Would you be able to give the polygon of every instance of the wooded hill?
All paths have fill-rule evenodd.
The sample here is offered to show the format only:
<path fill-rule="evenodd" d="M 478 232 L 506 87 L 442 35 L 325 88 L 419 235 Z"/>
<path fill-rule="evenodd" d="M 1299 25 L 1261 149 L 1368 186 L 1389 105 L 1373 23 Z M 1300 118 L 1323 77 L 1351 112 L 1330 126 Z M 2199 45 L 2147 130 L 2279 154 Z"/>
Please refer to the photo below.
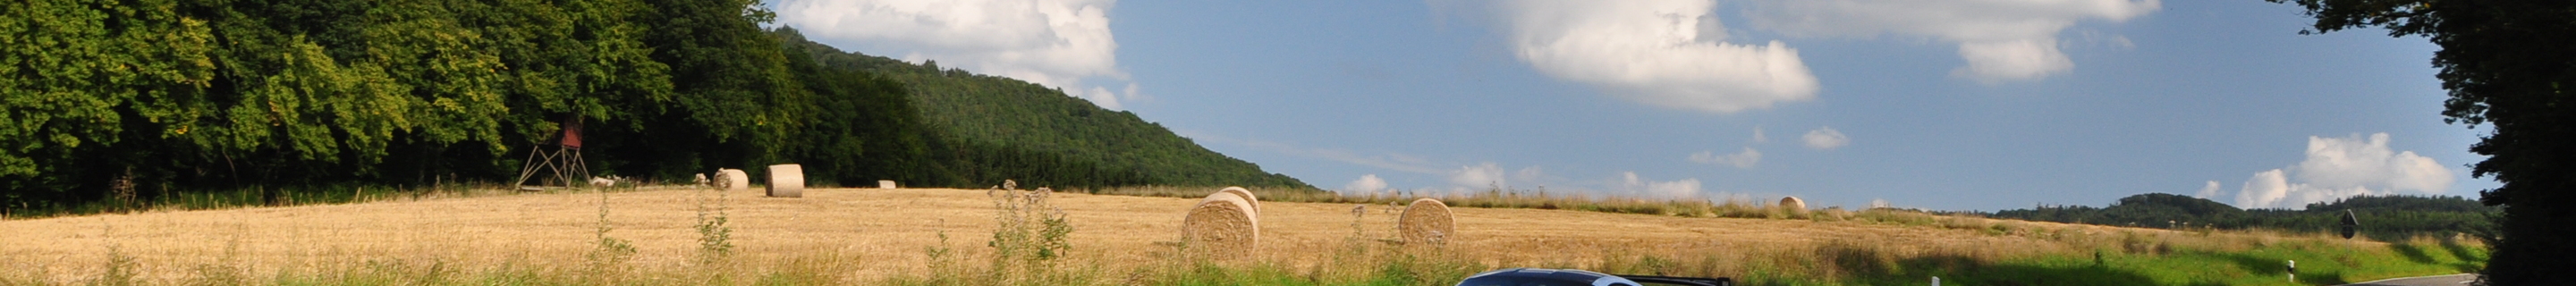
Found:
<path fill-rule="evenodd" d="M 2029 209 L 2005 210 L 1983 215 L 1996 218 L 2119 226 L 2166 228 L 2202 228 L 2235 229 L 2258 228 L 2303 232 L 2335 231 L 2340 225 L 2342 215 L 2348 210 L 2355 214 L 2361 223 L 2360 233 L 2373 238 L 2390 241 L 2420 234 L 2443 236 L 2457 233 L 2484 234 L 2494 227 L 2489 217 L 2498 210 L 2475 201 L 2453 196 L 2381 196 L 2367 195 L 2309 204 L 2302 209 L 2241 209 L 2219 202 L 2175 194 L 2151 193 L 2122 198 L 2107 207 L 2042 205 Z"/>
<path fill-rule="evenodd" d="M 1131 112 L 1106 110 L 1090 102 L 1041 85 L 1003 77 L 973 74 L 962 70 L 939 68 L 934 61 L 916 65 L 885 57 L 846 52 L 806 39 L 794 29 L 783 27 L 774 33 L 830 68 L 859 71 L 903 83 L 927 124 L 964 144 L 1007 146 L 1023 150 L 1068 156 L 1067 160 L 1099 162 L 1108 170 L 1140 173 L 1146 183 L 1162 185 L 1217 185 L 1276 186 L 1314 189 L 1301 181 L 1282 174 L 1264 173 L 1257 165 L 1208 150 L 1158 124 L 1143 120 Z"/>
<path fill-rule="evenodd" d="M 22 213 L 109 200 L 146 200 L 189 192 L 254 189 L 266 196 L 352 185 L 414 187 L 458 181 L 509 182 L 532 147 L 550 139 L 570 120 L 584 121 L 585 153 L 593 173 L 673 181 L 718 168 L 741 168 L 758 174 L 768 164 L 803 163 L 811 184 L 828 185 L 894 179 L 915 187 L 981 187 L 1016 178 L 1025 186 L 1210 185 L 1313 187 L 1205 149 L 1129 113 L 1104 110 L 1056 91 L 1024 82 L 840 52 L 804 40 L 793 31 L 761 29 L 773 16 L 747 0 L 399 0 L 363 1 L 319 0 L 31 0 L 0 6 L 0 131 L 0 212 Z"/>

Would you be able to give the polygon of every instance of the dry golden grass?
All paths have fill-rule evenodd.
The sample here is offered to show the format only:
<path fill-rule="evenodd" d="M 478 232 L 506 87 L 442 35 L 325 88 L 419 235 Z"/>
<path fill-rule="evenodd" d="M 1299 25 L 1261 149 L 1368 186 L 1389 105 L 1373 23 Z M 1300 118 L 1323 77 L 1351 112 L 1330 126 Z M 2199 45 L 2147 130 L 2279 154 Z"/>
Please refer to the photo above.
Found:
<path fill-rule="evenodd" d="M 1250 192 L 1258 194 L 1263 201 L 1322 203 L 1367 203 L 1372 204 L 1405 203 L 1421 198 L 1439 199 L 1451 207 L 1486 208 L 1560 209 L 1618 213 L 1665 215 L 1693 217 L 1774 218 L 1809 218 L 1808 214 L 1763 205 L 1749 197 L 1731 196 L 1721 199 L 1647 199 L 1560 192 L 1550 193 L 1544 190 L 1493 190 L 1466 192 L 1432 191 L 1389 191 L 1366 194 L 1345 194 L 1305 189 L 1269 188 L 1250 188 Z M 1196 198 L 1205 194 L 1211 188 L 1170 186 L 1133 186 L 1086 190 L 1081 191 L 1086 193 L 1140 196 Z"/>
<path fill-rule="evenodd" d="M 157 211 L 0 222 L 0 279 L 74 284 L 103 275 L 114 258 L 129 258 L 140 280 L 173 283 L 215 274 L 273 278 L 283 273 L 325 273 L 381 265 L 470 273 L 515 269 L 568 273 L 580 271 L 598 245 L 600 194 L 577 192 L 390 200 L 357 204 L 189 211 Z M 1834 266 L 1806 256 L 1862 244 L 1879 260 L 1935 254 L 1994 260 L 2045 254 L 2087 253 L 2098 249 L 2154 252 L 2160 248 L 2237 249 L 2284 240 L 2324 240 L 2320 237 L 2236 232 L 2186 232 L 1935 216 L 1897 211 L 1817 210 L 1811 220 L 1704 218 L 1562 210 L 1453 207 L 1458 238 L 1435 251 L 1481 265 L 1646 269 L 1678 275 L 1735 276 L 1747 271 L 1832 274 Z M 694 228 L 698 193 L 686 188 L 611 192 L 607 199 L 612 237 L 631 242 L 637 253 L 619 269 L 640 279 L 695 279 L 672 273 L 796 271 L 831 284 L 872 284 L 922 273 L 931 261 L 925 251 L 945 244 L 963 257 L 984 257 L 995 226 L 995 204 L 984 189 L 808 189 L 804 198 L 764 198 L 754 189 L 727 194 L 734 255 L 715 266 L 696 265 L 700 235 Z M 1060 193 L 1051 198 L 1072 224 L 1070 259 L 1097 273 L 1152 268 L 1169 259 L 1164 242 L 1179 241 L 1183 215 L 1197 199 Z M 1357 217 L 1352 203 L 1272 202 L 1263 205 L 1257 262 L 1327 273 L 1339 250 L 1393 237 L 1395 216 L 1372 204 Z M 1663 265 L 1620 265 L 1641 254 L 1697 259 Z"/>

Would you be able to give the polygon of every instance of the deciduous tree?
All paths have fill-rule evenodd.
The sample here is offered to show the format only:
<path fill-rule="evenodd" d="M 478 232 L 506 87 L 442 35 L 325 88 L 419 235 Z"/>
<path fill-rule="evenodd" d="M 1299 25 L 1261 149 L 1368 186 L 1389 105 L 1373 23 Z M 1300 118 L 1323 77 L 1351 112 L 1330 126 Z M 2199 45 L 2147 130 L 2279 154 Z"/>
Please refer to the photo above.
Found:
<path fill-rule="evenodd" d="M 2449 95 L 2443 114 L 2448 122 L 2470 126 L 2488 126 L 2493 129 L 2469 150 L 2490 157 L 2472 165 L 2474 176 L 2491 177 L 2504 185 L 2481 193 L 2480 202 L 2504 208 L 2491 246 L 2493 255 L 2482 275 L 2489 285 L 2576 285 L 2576 245 L 2576 96 L 2569 88 L 2576 88 L 2576 1 L 2466 0 L 2265 0 L 2298 5 L 2317 21 L 2307 33 L 2323 33 L 2355 28 L 2380 27 L 2397 37 L 2422 36 L 2441 47 L 2431 58 Z"/>

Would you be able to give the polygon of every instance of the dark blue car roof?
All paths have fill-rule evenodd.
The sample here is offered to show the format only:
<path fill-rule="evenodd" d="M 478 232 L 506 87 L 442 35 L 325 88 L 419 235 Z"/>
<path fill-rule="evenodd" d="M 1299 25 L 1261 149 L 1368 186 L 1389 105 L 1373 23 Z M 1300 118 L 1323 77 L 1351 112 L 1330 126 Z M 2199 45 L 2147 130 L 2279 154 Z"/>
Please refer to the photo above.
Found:
<path fill-rule="evenodd" d="M 1462 286 L 1605 286 L 1614 285 L 1633 286 L 1641 284 L 1618 276 L 1589 271 L 1568 269 L 1512 268 L 1480 273 L 1469 277 L 1457 285 Z"/>

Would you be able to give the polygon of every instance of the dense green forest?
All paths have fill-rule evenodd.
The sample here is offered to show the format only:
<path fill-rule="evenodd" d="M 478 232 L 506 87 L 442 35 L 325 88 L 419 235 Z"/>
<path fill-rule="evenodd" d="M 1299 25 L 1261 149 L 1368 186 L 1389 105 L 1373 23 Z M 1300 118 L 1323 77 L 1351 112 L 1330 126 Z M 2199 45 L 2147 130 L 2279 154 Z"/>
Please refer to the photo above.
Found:
<path fill-rule="evenodd" d="M 2342 215 L 2349 209 L 2361 223 L 2360 233 L 2375 239 L 2391 241 L 2419 234 L 2443 236 L 2458 233 L 2482 234 L 2493 227 L 2490 218 L 2497 210 L 2476 201 L 2454 196 L 2385 196 L 2367 195 L 2309 204 L 2300 210 L 2278 209 L 2241 209 L 2214 201 L 2175 194 L 2149 193 L 2122 198 L 2108 207 L 2040 205 L 2030 209 L 2005 210 L 1983 215 L 1995 218 L 2121 226 L 2165 228 L 2270 229 L 2298 232 L 2319 232 L 2332 231 L 2339 227 Z"/>
<path fill-rule="evenodd" d="M 582 121 L 586 156 L 593 173 L 675 181 L 718 168 L 742 168 L 757 173 L 767 164 L 803 163 L 811 183 L 821 185 L 891 179 L 915 186 L 977 187 L 1012 178 L 1031 186 L 1198 185 L 1311 186 L 1200 147 L 1130 113 L 1108 111 L 1035 84 L 837 51 L 805 40 L 793 30 L 760 28 L 774 16 L 748 0 L 399 0 L 365 1 L 309 0 L 31 0 L 0 7 L 0 151 L 0 212 L 22 212 L 109 200 L 145 200 L 188 192 L 253 189 L 268 193 L 346 185 L 417 186 L 453 181 L 510 182 L 531 149 L 548 140 L 570 121 Z"/>
<path fill-rule="evenodd" d="M 973 74 L 954 69 L 943 70 L 934 63 L 912 64 L 884 57 L 843 52 L 826 45 L 808 41 L 792 29 L 782 28 L 776 34 L 829 67 L 880 75 L 908 86 L 916 108 L 929 126 L 964 144 L 1009 146 L 1040 153 L 1065 155 L 1069 161 L 1101 162 L 1108 172 L 1128 172 L 1145 176 L 1144 181 L 1160 185 L 1233 185 L 1314 188 L 1286 175 L 1263 172 L 1257 165 L 1208 150 L 1160 125 L 1142 119 L 1128 111 L 1112 111 L 1046 86 L 1003 77 Z"/>

